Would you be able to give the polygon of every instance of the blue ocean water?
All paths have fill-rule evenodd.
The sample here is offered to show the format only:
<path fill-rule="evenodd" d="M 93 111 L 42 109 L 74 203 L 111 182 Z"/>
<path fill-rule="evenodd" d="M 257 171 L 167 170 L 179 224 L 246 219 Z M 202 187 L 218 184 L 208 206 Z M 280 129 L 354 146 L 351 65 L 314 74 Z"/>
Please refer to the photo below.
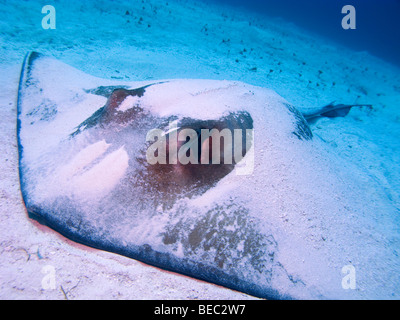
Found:
<path fill-rule="evenodd" d="M 215 2 L 238 7 L 269 16 L 276 17 L 281 17 L 296 24 L 301 27 L 331 39 L 341 44 L 358 51 L 366 51 L 388 61 L 400 65 L 400 0 L 385 0 L 381 1 L 373 0 L 330 0 L 326 1 L 316 0 L 302 0 L 302 1 L 290 0 L 202 0 L 208 2 Z M 350 30 L 344 30 L 341 26 L 341 21 L 344 16 L 340 10 L 346 5 L 353 5 L 356 10 L 356 29 Z"/>

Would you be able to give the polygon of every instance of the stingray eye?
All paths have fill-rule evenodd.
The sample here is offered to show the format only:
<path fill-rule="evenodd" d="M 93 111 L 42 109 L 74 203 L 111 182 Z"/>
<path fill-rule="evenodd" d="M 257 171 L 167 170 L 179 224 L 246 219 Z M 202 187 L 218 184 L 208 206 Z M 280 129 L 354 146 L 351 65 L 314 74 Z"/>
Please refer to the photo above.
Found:
<path fill-rule="evenodd" d="M 140 98 L 144 95 L 146 87 L 139 88 L 130 90 L 120 88 L 113 90 L 107 101 L 105 108 L 106 114 L 112 114 L 116 111 L 123 112 L 128 110 L 133 107 L 138 100 Z"/>
<path fill-rule="evenodd" d="M 141 88 L 132 90 L 120 89 L 114 90 L 108 100 L 105 106 L 104 113 L 102 119 L 103 123 L 113 122 L 122 123 L 126 123 L 134 119 L 144 110 L 139 107 L 139 100 L 143 95 L 145 89 Z"/>
<path fill-rule="evenodd" d="M 106 105 L 107 112 L 111 112 L 117 109 L 128 96 L 130 96 L 129 91 L 124 89 L 116 89 L 118 90 L 114 90 L 111 95 L 107 102 L 107 107 Z"/>
<path fill-rule="evenodd" d="M 145 91 L 148 86 L 130 90 L 124 88 L 111 86 L 113 87 L 100 87 L 86 91 L 89 93 L 106 97 L 107 101 L 105 105 L 94 113 L 79 125 L 77 126 L 76 131 L 71 134 L 71 136 L 75 136 L 87 129 L 101 125 L 124 125 L 133 121 L 146 123 L 145 122 L 147 115 L 140 106 L 139 99 L 144 95 Z"/>

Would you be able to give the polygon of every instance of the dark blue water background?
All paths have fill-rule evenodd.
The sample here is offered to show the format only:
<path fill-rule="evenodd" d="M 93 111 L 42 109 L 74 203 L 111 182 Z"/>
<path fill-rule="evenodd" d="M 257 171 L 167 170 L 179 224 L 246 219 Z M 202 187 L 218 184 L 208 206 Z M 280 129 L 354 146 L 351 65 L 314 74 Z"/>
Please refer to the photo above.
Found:
<path fill-rule="evenodd" d="M 218 2 L 238 7 L 259 13 L 266 16 L 281 17 L 288 21 L 292 22 L 301 27 L 314 32 L 320 35 L 335 41 L 335 42 L 358 51 L 366 51 L 378 57 L 400 66 L 400 0 L 279 0 L 202 0 L 206 2 Z M 341 25 L 341 21 L 344 16 L 341 12 L 343 5 L 353 5 L 356 10 L 356 30 L 344 30 Z"/>

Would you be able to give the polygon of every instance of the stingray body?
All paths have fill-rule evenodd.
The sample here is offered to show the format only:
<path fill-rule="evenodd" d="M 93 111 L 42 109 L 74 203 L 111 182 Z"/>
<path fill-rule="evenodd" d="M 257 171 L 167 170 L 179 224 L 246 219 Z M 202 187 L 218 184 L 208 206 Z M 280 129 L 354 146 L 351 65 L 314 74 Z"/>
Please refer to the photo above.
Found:
<path fill-rule="evenodd" d="M 366 298 L 377 286 L 366 284 L 368 291 L 343 290 L 341 268 L 350 263 L 366 266 L 370 260 L 386 253 L 378 242 L 372 244 L 370 254 L 355 246 L 370 238 L 367 220 L 357 215 L 362 210 L 351 195 L 357 187 L 347 181 L 345 174 L 340 174 L 332 159 L 323 155 L 323 148 L 313 140 L 312 132 L 302 114 L 273 91 L 237 82 L 201 80 L 175 80 L 136 82 L 119 82 L 101 79 L 88 75 L 52 58 L 31 52 L 26 58 L 21 73 L 18 107 L 18 129 L 21 189 L 29 215 L 75 241 L 94 247 L 124 255 L 153 265 L 235 289 L 260 297 L 281 299 L 298 298 Z M 245 132 L 234 144 L 238 157 L 226 162 L 235 153 L 225 139 L 214 154 L 207 153 L 216 137 L 204 140 L 203 133 L 213 129 L 235 136 L 235 132 Z M 167 137 L 152 154 L 167 159 L 164 163 L 149 163 L 149 149 Z M 196 133 L 193 142 L 189 136 L 178 137 L 184 128 Z M 180 153 L 181 159 L 192 159 L 187 164 L 174 158 L 184 146 L 188 147 Z M 162 132 L 157 137 L 149 138 L 151 132 Z M 349 236 L 347 230 L 361 230 Z M 219 161 L 213 162 L 215 153 Z"/>

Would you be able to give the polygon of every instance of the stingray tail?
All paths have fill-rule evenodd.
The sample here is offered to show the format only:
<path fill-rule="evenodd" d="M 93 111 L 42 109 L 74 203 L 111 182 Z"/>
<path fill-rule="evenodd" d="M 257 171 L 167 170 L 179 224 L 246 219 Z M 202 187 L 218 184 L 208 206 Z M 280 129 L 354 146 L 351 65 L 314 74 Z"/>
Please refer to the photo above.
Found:
<path fill-rule="evenodd" d="M 372 105 L 368 104 L 353 104 L 349 105 L 343 104 L 334 104 L 333 102 L 317 110 L 313 110 L 309 112 L 303 112 L 303 115 L 308 122 L 310 123 L 314 122 L 320 118 L 325 117 L 331 118 L 340 117 L 344 117 L 350 112 L 351 108 L 356 107 L 367 107 L 372 110 Z"/>

